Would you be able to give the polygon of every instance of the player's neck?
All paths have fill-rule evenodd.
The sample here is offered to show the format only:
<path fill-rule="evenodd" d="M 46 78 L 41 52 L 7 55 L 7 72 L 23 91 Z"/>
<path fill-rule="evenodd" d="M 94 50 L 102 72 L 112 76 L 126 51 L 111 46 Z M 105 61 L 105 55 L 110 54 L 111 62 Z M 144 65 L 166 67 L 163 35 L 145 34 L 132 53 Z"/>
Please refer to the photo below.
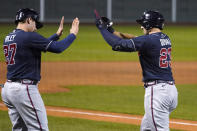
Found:
<path fill-rule="evenodd" d="M 162 31 L 158 28 L 153 28 L 149 31 L 149 35 L 150 34 L 161 32 Z"/>
<path fill-rule="evenodd" d="M 20 29 L 26 32 L 28 32 L 28 30 L 25 24 L 18 24 L 16 28 L 16 29 Z"/>

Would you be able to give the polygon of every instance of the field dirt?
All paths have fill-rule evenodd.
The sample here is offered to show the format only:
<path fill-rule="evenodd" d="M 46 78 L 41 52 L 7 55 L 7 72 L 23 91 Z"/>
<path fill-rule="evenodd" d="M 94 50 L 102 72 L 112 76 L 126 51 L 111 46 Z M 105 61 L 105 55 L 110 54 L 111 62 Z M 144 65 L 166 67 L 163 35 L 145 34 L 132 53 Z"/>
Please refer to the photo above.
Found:
<path fill-rule="evenodd" d="M 65 92 L 70 91 L 66 88 L 62 88 L 63 86 L 78 85 L 136 85 L 143 86 L 141 68 L 139 62 L 42 62 L 42 73 L 41 71 L 42 78 L 39 87 L 40 92 L 45 93 L 61 92 Z M 197 84 L 197 62 L 176 62 L 172 63 L 173 73 L 176 84 Z M 133 119 L 129 119 L 129 122 L 125 120 L 127 119 L 122 120 L 119 118 L 109 118 L 109 120 L 105 118 L 101 118 L 97 116 L 94 118 L 89 118 L 88 115 L 79 116 L 79 113 L 77 117 L 81 118 L 106 121 L 110 121 L 115 122 L 114 119 L 118 122 L 129 123 L 135 124 L 139 125 L 141 120 Z M 194 130 L 197 130 L 197 122 L 193 122 L 195 126 L 177 125 L 176 122 L 169 125 L 172 127 L 175 129 Z M 6 66 L 4 63 L 0 63 L 1 64 L 0 69 L 0 83 L 4 83 L 6 80 Z M 68 115 L 57 111 L 51 111 L 47 110 L 48 114 L 58 116 L 76 117 L 72 114 Z M 56 109 L 62 109 L 57 107 L 49 107 Z"/>
<path fill-rule="evenodd" d="M 42 76 L 41 81 L 39 85 L 39 90 L 42 92 L 56 92 L 69 91 L 65 88 L 61 88 L 62 86 L 75 85 L 139 85 L 143 86 L 141 68 L 139 62 L 44 62 L 42 63 L 41 76 Z M 173 74 L 176 84 L 197 84 L 197 62 L 174 62 L 172 65 L 173 70 Z M 6 80 L 6 66 L 4 63 L 0 63 L 1 64 L 0 69 L 0 83 L 4 83 Z"/>

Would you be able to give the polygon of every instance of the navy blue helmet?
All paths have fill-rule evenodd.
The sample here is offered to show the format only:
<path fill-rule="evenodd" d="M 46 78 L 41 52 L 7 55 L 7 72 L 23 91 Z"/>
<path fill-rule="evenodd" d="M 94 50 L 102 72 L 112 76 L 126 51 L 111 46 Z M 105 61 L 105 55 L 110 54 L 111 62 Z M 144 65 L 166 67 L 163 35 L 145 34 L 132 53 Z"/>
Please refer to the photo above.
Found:
<path fill-rule="evenodd" d="M 23 9 L 19 9 L 16 14 L 15 23 L 16 24 L 18 24 L 18 22 L 23 22 L 28 18 L 32 18 L 36 23 L 36 28 L 39 29 L 43 27 L 43 25 L 39 20 L 39 15 L 35 10 L 27 8 L 21 8 Z"/>
<path fill-rule="evenodd" d="M 142 26 L 147 30 L 148 30 L 154 27 L 158 28 L 162 30 L 164 25 L 164 20 L 165 22 L 163 15 L 157 11 L 149 10 L 147 11 L 145 11 L 141 17 L 142 18 L 137 19 L 136 22 L 138 23 Z"/>

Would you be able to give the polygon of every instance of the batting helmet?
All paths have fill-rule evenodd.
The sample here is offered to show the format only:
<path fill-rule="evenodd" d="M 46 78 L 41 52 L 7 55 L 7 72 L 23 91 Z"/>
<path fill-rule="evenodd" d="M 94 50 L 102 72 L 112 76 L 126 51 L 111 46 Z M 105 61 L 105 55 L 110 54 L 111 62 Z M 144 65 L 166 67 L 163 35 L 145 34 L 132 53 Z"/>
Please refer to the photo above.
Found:
<path fill-rule="evenodd" d="M 23 22 L 28 18 L 32 18 L 36 23 L 36 28 L 39 29 L 43 27 L 43 25 L 40 21 L 39 23 L 39 15 L 35 10 L 27 8 L 21 8 L 23 9 L 19 9 L 16 14 L 15 23 L 16 24 L 18 24 L 18 22 Z"/>
<path fill-rule="evenodd" d="M 141 18 L 136 20 L 136 22 L 143 26 L 146 30 L 148 30 L 154 27 L 158 28 L 162 30 L 164 25 L 164 20 L 165 22 L 163 15 L 157 11 L 149 10 L 147 11 L 145 11 L 141 17 Z"/>

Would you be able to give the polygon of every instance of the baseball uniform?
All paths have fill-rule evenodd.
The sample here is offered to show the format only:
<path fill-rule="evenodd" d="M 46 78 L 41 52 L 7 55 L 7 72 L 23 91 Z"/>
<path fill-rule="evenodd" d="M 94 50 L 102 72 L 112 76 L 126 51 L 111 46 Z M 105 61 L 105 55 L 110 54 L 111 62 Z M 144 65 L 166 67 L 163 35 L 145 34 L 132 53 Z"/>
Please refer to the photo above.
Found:
<path fill-rule="evenodd" d="M 171 69 L 171 42 L 168 36 L 162 32 L 158 32 L 140 36 L 130 39 L 123 39 L 116 36 L 109 32 L 106 27 L 101 20 L 97 14 L 96 19 L 96 24 L 106 42 L 111 46 L 114 51 L 131 52 L 138 52 L 141 66 L 142 70 L 144 86 L 145 90 L 144 102 L 145 114 L 142 121 L 141 126 L 141 131 L 169 131 L 169 118 L 170 112 L 176 108 L 177 104 L 177 100 L 178 94 L 174 81 Z M 150 14 L 145 14 L 145 17 L 151 18 Z M 159 28 L 161 27 L 156 27 Z"/>
<path fill-rule="evenodd" d="M 76 37 L 73 33 L 69 34 L 64 40 L 58 41 L 59 37 L 57 34 L 52 35 L 51 37 L 47 39 L 35 32 L 26 32 L 20 29 L 14 29 L 11 33 L 7 35 L 4 41 L 3 46 L 6 61 L 7 65 L 7 80 L 4 85 L 4 88 L 2 88 L 2 99 L 8 108 L 9 116 L 13 126 L 12 129 L 14 131 L 27 131 L 25 130 L 31 131 L 40 130 L 44 131 L 48 131 L 48 124 L 45 106 L 38 90 L 38 84 L 41 78 L 40 74 L 41 66 L 41 53 L 46 52 L 61 53 L 66 49 L 72 44 Z M 19 12 L 19 17 L 25 16 L 24 12 Z M 25 14 L 29 17 L 28 15 L 33 15 L 31 14 Z"/>

